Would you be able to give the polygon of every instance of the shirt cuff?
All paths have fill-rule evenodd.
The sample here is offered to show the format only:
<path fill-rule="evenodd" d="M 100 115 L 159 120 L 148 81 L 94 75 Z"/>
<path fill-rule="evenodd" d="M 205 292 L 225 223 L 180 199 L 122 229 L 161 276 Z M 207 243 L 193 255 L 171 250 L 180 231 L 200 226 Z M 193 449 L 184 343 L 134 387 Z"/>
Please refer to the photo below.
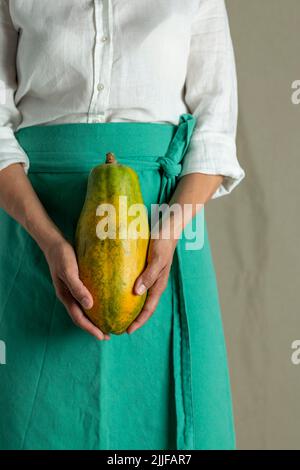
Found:
<path fill-rule="evenodd" d="M 23 163 L 23 167 L 26 174 L 28 173 L 29 167 L 29 160 L 27 155 L 19 144 L 17 140 L 14 135 L 14 131 L 8 127 L 0 127 L 0 171 L 5 168 L 14 163 Z"/>
<path fill-rule="evenodd" d="M 210 133 L 212 134 L 203 135 L 199 138 L 195 136 L 191 139 L 189 147 L 184 157 L 183 162 L 182 170 L 179 177 L 192 173 L 200 172 L 205 174 L 220 175 L 224 176 L 223 182 L 211 197 L 213 199 L 229 194 L 241 181 L 245 176 L 245 172 L 238 162 L 236 152 L 236 145 L 234 140 L 224 135 Z"/>

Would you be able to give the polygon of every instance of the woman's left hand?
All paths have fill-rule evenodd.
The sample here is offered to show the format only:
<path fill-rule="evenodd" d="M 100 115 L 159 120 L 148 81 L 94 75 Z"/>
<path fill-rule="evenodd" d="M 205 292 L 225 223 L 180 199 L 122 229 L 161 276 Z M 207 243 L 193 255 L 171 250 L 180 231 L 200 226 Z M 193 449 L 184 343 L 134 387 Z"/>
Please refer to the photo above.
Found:
<path fill-rule="evenodd" d="M 151 238 L 149 246 L 147 265 L 144 271 L 137 279 L 135 283 L 134 290 L 136 294 L 141 295 L 148 289 L 148 294 L 145 303 L 141 312 L 132 324 L 127 328 L 127 333 L 131 334 L 145 324 L 148 319 L 152 316 L 158 304 L 160 298 L 167 285 L 169 275 L 177 240 L 175 239 L 155 239 Z"/>
<path fill-rule="evenodd" d="M 145 324 L 148 319 L 152 316 L 158 304 L 160 298 L 167 285 L 169 275 L 175 249 L 178 241 L 185 226 L 197 212 L 201 210 L 206 202 L 209 200 L 221 183 L 223 179 L 223 175 L 210 175 L 199 173 L 191 173 L 180 178 L 175 190 L 169 203 L 170 208 L 174 204 L 181 207 L 181 211 L 165 212 L 164 221 L 161 228 L 157 225 L 159 236 L 151 239 L 150 240 L 146 270 L 136 279 L 134 290 L 136 294 L 141 294 L 148 290 L 148 294 L 143 308 L 140 314 L 127 330 L 129 334 L 133 332 Z M 191 210 L 183 217 L 184 212 L 187 204 Z M 169 234 L 169 237 L 161 236 L 163 234 Z"/>

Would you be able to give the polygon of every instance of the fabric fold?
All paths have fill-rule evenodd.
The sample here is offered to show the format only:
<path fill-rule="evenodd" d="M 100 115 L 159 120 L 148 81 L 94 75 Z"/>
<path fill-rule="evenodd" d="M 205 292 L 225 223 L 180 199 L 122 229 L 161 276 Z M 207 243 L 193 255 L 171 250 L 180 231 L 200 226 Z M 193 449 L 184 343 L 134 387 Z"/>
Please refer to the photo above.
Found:
<path fill-rule="evenodd" d="M 176 287 L 173 292 L 178 296 L 173 307 L 173 363 L 175 394 L 175 400 L 177 423 L 176 435 L 177 443 L 177 449 L 182 450 L 190 450 L 194 449 L 194 433 L 193 410 L 192 387 L 192 374 L 188 318 L 188 313 L 186 308 L 183 269 L 183 259 L 184 255 L 181 244 L 178 244 L 176 250 L 174 264 L 175 281 Z M 177 178 L 181 171 L 182 161 L 190 143 L 196 121 L 193 115 L 189 114 L 181 114 L 176 132 L 171 141 L 169 147 L 165 156 L 159 159 L 163 173 L 159 201 L 161 203 L 168 202 L 176 186 Z"/>

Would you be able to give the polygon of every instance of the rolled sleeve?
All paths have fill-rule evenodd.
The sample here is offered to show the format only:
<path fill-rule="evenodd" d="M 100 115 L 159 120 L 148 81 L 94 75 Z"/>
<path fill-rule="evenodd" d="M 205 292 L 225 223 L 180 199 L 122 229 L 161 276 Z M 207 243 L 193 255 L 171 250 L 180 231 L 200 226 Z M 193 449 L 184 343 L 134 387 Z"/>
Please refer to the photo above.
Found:
<path fill-rule="evenodd" d="M 14 28 L 10 17 L 9 8 L 9 3 L 5 0 L 0 0 L 0 171 L 13 163 L 22 163 L 27 174 L 29 167 L 29 162 L 28 158 L 15 137 L 14 133 L 22 119 L 14 100 L 14 96 L 17 88 L 16 57 L 18 38 L 18 33 Z"/>
<path fill-rule="evenodd" d="M 236 135 L 238 111 L 237 82 L 235 60 L 226 8 L 223 0 L 200 0 L 197 13 L 192 25 L 190 51 L 188 62 L 185 92 L 185 101 L 191 113 L 196 117 L 197 121 L 188 150 L 184 158 L 182 171 L 180 177 L 190 173 L 198 172 L 208 174 L 224 176 L 223 182 L 213 195 L 212 199 L 228 194 L 236 187 L 245 176 L 245 172 L 238 162 L 236 147 Z"/>

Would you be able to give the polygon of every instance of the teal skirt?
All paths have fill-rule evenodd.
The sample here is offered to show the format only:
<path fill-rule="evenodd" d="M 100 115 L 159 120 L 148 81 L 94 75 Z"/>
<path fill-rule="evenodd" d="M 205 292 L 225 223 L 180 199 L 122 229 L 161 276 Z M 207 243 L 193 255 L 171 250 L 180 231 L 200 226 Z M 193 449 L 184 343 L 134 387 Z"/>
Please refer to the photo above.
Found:
<path fill-rule="evenodd" d="M 6 347 L 6 362 L 0 365 L 0 449 L 93 449 L 116 450 L 235 449 L 235 440 L 230 385 L 216 279 L 203 208 L 203 248 L 194 250 L 187 249 L 185 235 L 179 240 L 174 257 L 167 287 L 153 316 L 142 328 L 131 335 L 112 336 L 109 342 L 101 342 L 74 326 L 64 307 L 56 297 L 47 264 L 42 252 L 25 230 L 3 211 L 0 212 L 0 339 Z M 113 151 L 120 162 L 133 167 L 138 174 L 145 203 L 149 212 L 152 204 L 168 201 L 176 185 L 184 156 L 188 148 L 196 120 L 191 114 L 182 114 L 177 125 L 139 122 L 133 123 L 68 124 L 22 128 L 15 135 L 30 158 L 29 179 L 48 213 L 68 239 L 73 243 L 75 229 L 85 196 L 89 170 L 104 160 L 107 152 Z"/>

